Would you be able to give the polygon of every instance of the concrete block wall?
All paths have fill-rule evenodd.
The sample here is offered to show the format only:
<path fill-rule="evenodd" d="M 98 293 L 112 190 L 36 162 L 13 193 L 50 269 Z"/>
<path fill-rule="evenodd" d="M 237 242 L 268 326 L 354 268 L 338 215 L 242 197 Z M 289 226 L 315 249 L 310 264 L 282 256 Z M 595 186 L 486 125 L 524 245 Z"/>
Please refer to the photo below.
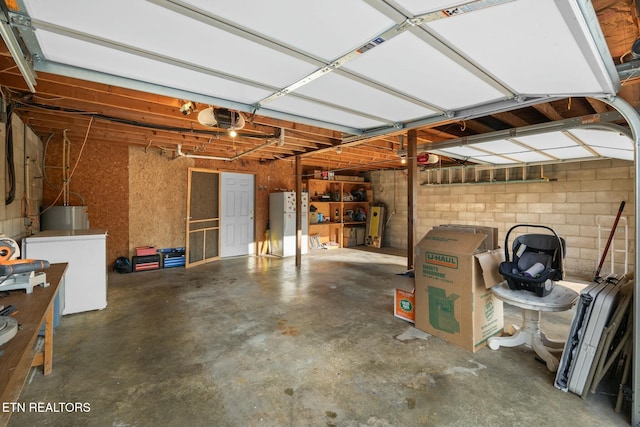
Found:
<path fill-rule="evenodd" d="M 612 222 L 622 200 L 626 202 L 620 229 L 625 218 L 628 225 L 628 239 L 624 239 L 624 233 L 618 232 L 614 241 L 615 256 L 613 271 L 620 274 L 624 268 L 624 255 L 622 251 L 626 240 L 628 244 L 628 270 L 633 272 L 635 211 L 634 198 L 634 167 L 632 162 L 613 160 L 601 160 L 544 166 L 537 178 L 543 175 L 546 181 L 522 181 L 482 183 L 450 184 L 448 180 L 440 180 L 445 184 L 433 184 L 434 180 L 427 177 L 427 173 L 418 173 L 419 184 L 429 181 L 432 185 L 420 185 L 418 189 L 416 233 L 418 242 L 433 226 L 449 223 L 472 224 L 499 228 L 500 247 L 504 246 L 504 237 L 512 225 L 527 223 L 545 225 L 552 228 L 567 241 L 567 253 L 565 259 L 565 270 L 569 275 L 590 279 L 596 271 L 600 255 L 599 248 L 604 248 Z M 384 203 L 387 208 L 387 224 L 384 234 L 383 246 L 407 249 L 407 171 L 377 171 L 370 174 L 375 201 Z M 601 272 L 607 273 L 612 270 L 609 256 Z M 521 228 L 510 236 L 515 237 L 520 232 L 536 232 L 541 230 Z M 599 230 L 598 221 L 602 224 Z"/>

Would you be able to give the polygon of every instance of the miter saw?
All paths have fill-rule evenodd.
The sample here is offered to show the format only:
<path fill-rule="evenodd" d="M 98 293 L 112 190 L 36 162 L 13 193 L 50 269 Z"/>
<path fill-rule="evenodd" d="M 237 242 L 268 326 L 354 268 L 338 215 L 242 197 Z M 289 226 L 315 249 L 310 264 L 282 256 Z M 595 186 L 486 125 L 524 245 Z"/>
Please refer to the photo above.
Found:
<path fill-rule="evenodd" d="M 47 287 L 49 285 L 46 281 L 46 272 L 39 271 L 49 268 L 49 262 L 45 260 L 22 259 L 18 259 L 20 255 L 20 250 L 16 241 L 10 238 L 4 236 L 0 236 L 0 291 L 24 289 L 27 294 L 32 293 L 34 287 L 37 286 Z"/>
<path fill-rule="evenodd" d="M 46 287 L 49 285 L 46 281 L 46 273 L 39 271 L 49 267 L 49 262 L 44 260 L 18 259 L 20 255 L 20 250 L 16 241 L 0 234 L 0 291 L 23 289 L 29 294 L 32 293 L 34 286 L 41 286 Z M 17 334 L 18 326 L 17 320 L 7 316 L 0 316 L 0 346 L 10 340 Z"/>

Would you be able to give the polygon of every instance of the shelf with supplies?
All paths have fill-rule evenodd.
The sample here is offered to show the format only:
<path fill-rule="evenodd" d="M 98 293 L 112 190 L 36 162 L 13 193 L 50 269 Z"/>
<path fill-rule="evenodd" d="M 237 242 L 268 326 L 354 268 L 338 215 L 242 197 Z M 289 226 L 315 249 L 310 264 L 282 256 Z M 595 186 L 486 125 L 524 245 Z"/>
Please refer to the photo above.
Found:
<path fill-rule="evenodd" d="M 363 245 L 365 235 L 367 218 L 373 198 L 373 193 L 370 182 L 341 181 L 317 179 L 307 179 L 304 184 L 310 198 L 309 203 L 309 236 L 318 236 L 318 240 L 323 244 L 330 242 L 334 242 L 340 247 Z"/>

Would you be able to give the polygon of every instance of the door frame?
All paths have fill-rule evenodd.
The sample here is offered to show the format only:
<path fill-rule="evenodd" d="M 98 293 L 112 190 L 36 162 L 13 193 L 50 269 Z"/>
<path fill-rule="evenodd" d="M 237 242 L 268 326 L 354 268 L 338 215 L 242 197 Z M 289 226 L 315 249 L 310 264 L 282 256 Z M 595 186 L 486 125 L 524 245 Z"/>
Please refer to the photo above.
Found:
<path fill-rule="evenodd" d="M 191 267 L 211 262 L 220 259 L 220 203 L 220 195 L 221 187 L 220 176 L 221 172 L 216 170 L 200 168 L 196 168 L 188 167 L 187 197 L 187 204 L 185 222 L 186 237 L 185 258 L 185 268 Z M 209 173 L 218 175 L 217 193 L 214 191 L 211 192 L 212 197 L 216 197 L 217 207 L 217 217 L 199 219 L 192 221 L 191 210 L 192 177 L 193 173 Z M 190 262 L 190 253 L 191 249 L 190 240 L 191 233 L 201 233 L 205 235 L 202 251 L 202 258 L 194 262 Z M 217 238 L 215 244 L 217 245 L 216 252 L 217 256 L 206 258 L 206 232 L 216 232 L 217 229 Z M 199 223 L 204 224 L 210 221 L 210 225 L 191 231 L 191 226 Z"/>

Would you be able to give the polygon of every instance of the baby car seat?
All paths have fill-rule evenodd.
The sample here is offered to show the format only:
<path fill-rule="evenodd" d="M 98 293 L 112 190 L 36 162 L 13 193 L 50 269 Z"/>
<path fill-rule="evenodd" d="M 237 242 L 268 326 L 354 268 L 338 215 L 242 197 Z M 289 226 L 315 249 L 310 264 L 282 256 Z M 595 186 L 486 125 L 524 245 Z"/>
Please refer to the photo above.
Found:
<path fill-rule="evenodd" d="M 552 229 L 546 226 L 525 224 L 520 224 L 512 227 L 508 232 L 505 238 L 505 261 L 500 264 L 499 271 L 506 281 L 510 289 L 532 291 L 539 297 L 547 296 L 555 286 L 555 282 L 563 279 L 563 261 L 566 250 L 565 241 Z M 532 227 L 548 229 L 553 234 L 527 234 L 521 235 L 514 239 L 512 248 L 513 258 L 509 255 L 509 237 L 512 231 L 519 227 Z"/>

